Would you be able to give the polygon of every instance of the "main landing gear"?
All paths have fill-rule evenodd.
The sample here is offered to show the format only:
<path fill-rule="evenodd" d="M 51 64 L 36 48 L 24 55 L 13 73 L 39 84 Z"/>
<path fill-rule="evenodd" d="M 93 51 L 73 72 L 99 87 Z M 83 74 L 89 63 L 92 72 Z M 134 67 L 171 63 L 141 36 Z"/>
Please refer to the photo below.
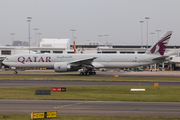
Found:
<path fill-rule="evenodd" d="M 84 72 L 80 72 L 80 75 L 96 75 L 96 72 L 95 71 L 91 72 L 93 71 L 88 71 Z"/>

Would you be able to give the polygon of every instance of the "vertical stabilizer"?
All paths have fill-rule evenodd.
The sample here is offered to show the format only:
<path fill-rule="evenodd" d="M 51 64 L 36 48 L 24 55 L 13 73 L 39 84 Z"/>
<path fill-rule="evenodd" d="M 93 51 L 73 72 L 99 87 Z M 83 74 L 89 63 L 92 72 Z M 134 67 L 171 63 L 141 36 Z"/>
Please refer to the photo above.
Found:
<path fill-rule="evenodd" d="M 160 37 L 159 41 L 150 47 L 146 52 L 146 54 L 155 54 L 164 55 L 164 53 L 167 47 L 169 41 L 172 34 L 172 31 L 168 31 L 166 32 Z"/>

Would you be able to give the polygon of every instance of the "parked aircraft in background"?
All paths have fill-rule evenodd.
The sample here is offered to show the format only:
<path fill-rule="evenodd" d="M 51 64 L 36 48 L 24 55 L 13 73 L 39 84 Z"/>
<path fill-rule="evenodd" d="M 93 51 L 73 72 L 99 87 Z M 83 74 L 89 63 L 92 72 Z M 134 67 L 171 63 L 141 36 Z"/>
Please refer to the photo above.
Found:
<path fill-rule="evenodd" d="M 57 72 L 77 71 L 81 69 L 80 75 L 86 75 L 88 74 L 91 75 L 95 75 L 96 73 L 95 69 L 98 68 L 130 68 L 148 65 L 170 60 L 172 58 L 168 55 L 164 55 L 166 47 L 169 41 L 172 34 L 172 31 L 168 31 L 160 37 L 159 41 L 153 45 L 143 54 L 25 54 L 13 55 L 9 57 L 6 58 L 3 62 L 4 65 L 11 66 L 21 68 L 21 67 L 30 68 L 52 68 Z M 15 69 L 15 74 L 17 74 L 17 72 Z"/>

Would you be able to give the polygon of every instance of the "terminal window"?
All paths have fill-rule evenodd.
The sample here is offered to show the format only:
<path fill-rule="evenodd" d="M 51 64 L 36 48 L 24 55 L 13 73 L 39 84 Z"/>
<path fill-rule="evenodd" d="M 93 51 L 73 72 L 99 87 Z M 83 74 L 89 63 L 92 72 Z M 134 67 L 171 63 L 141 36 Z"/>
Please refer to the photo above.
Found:
<path fill-rule="evenodd" d="M 11 55 L 11 50 L 2 50 L 1 53 L 1 55 Z"/>
<path fill-rule="evenodd" d="M 134 54 L 134 52 L 119 52 L 122 54 Z"/>
<path fill-rule="evenodd" d="M 146 52 L 138 52 L 138 54 L 144 54 Z"/>
<path fill-rule="evenodd" d="M 118 53 L 115 51 L 102 51 L 102 53 Z"/>
<path fill-rule="evenodd" d="M 127 52 L 127 54 L 134 54 L 134 52 Z"/>
<path fill-rule="evenodd" d="M 41 53 L 50 53 L 50 51 L 41 51 Z"/>
<path fill-rule="evenodd" d="M 69 54 L 74 54 L 74 52 L 66 52 Z"/>
<path fill-rule="evenodd" d="M 53 53 L 58 54 L 59 53 L 63 53 L 63 51 L 53 51 Z"/>

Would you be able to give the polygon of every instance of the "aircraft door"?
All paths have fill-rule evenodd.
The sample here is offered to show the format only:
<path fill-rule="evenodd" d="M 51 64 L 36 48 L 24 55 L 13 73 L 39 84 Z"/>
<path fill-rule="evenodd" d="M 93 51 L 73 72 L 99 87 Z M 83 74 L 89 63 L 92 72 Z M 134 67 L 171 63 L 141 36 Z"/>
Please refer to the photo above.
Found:
<path fill-rule="evenodd" d="M 139 58 L 136 60 L 140 63 L 142 61 L 141 58 Z"/>

